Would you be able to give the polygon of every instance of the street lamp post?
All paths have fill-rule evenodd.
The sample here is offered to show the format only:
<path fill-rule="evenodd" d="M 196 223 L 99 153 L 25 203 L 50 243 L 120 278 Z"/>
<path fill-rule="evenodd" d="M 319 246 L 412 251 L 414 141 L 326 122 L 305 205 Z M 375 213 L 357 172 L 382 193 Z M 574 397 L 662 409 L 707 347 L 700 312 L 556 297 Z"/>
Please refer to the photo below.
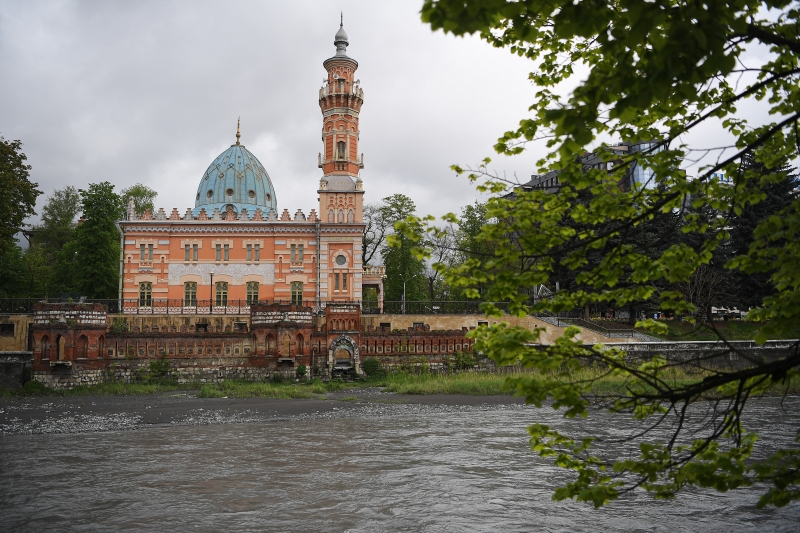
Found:
<path fill-rule="evenodd" d="M 419 275 L 420 274 L 416 274 L 407 280 L 403 279 L 403 284 L 402 305 L 402 314 L 405 314 L 406 309 L 405 305 L 406 297 L 406 283 Z"/>
<path fill-rule="evenodd" d="M 209 272 L 210 276 L 210 291 L 209 310 L 209 314 L 213 314 L 214 295 L 214 291 L 213 276 L 214 274 L 213 270 Z"/>

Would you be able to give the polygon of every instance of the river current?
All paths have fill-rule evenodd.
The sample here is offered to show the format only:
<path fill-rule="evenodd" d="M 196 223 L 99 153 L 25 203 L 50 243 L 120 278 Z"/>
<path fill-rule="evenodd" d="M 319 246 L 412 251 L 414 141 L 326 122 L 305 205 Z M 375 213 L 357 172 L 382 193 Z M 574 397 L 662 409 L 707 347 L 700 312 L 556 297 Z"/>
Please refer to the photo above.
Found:
<path fill-rule="evenodd" d="M 529 451 L 525 427 L 536 420 L 557 426 L 565 422 L 551 410 L 512 406 L 445 408 L 398 405 L 374 411 L 370 406 L 338 416 L 288 418 L 280 420 L 141 428 L 134 431 L 0 436 L 0 531 L 126 531 L 425 532 L 622 531 L 638 532 L 711 531 L 797 531 L 800 527 L 800 505 L 793 504 L 781 509 L 756 510 L 755 504 L 764 487 L 753 487 L 724 494 L 690 489 L 671 501 L 656 501 L 642 491 L 630 494 L 597 511 L 585 503 L 551 501 L 552 491 L 569 475 Z M 763 452 L 789 442 L 800 421 L 800 399 L 790 397 L 781 409 L 778 399 L 757 400 L 752 406 L 756 429 L 762 431 Z M 585 429 L 605 431 L 616 422 L 610 415 L 592 414 Z"/>

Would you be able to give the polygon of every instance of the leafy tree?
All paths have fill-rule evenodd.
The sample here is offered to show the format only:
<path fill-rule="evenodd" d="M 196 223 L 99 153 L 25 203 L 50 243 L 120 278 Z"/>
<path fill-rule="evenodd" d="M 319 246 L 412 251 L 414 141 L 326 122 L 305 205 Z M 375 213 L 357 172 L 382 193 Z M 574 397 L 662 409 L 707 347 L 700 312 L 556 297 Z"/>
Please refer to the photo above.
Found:
<path fill-rule="evenodd" d="M 139 217 L 143 214 L 145 210 L 149 210 L 152 214 L 154 211 L 154 201 L 157 196 L 156 191 L 142 184 L 138 183 L 130 187 L 123 189 L 121 192 L 122 201 L 124 206 L 128 205 L 129 200 L 133 199 L 135 212 Z"/>
<path fill-rule="evenodd" d="M 381 252 L 387 278 L 384 287 L 386 301 L 398 301 L 402 299 L 405 284 L 406 301 L 419 301 L 425 299 L 425 267 L 423 261 L 416 257 L 414 250 L 416 244 L 401 233 L 392 233 L 387 239 L 391 246 L 383 248 Z M 391 227 L 415 213 L 416 207 L 413 201 L 407 196 L 400 194 L 396 194 L 382 199 L 381 218 Z"/>
<path fill-rule="evenodd" d="M 5 298 L 26 296 L 26 267 L 23 252 L 16 244 L 10 244 L 0 243 L 0 297 Z"/>
<path fill-rule="evenodd" d="M 42 210 L 42 223 L 36 227 L 35 242 L 42 245 L 51 252 L 57 252 L 68 242 L 74 239 L 78 216 L 81 210 L 81 198 L 77 189 L 72 186 L 68 186 L 63 189 L 53 191 Z"/>
<path fill-rule="evenodd" d="M 9 141 L 0 136 L 0 190 L 2 194 L 0 198 L 0 253 L 16 253 L 10 247 L 16 245 L 15 235 L 22 229 L 25 218 L 35 214 L 34 210 L 36 199 L 41 193 L 37 188 L 38 184 L 30 181 L 29 176 L 30 165 L 26 164 L 27 157 L 21 150 L 22 144 L 19 140 Z"/>
<path fill-rule="evenodd" d="M 35 270 L 39 288 L 36 295 L 46 295 L 52 293 L 74 292 L 73 269 L 72 261 L 65 254 L 69 244 L 76 239 L 77 219 L 81 209 L 80 196 L 76 187 L 68 186 L 63 189 L 55 190 L 48 198 L 42 210 L 42 222 L 34 228 L 34 234 L 28 253 L 29 272 L 33 275 Z"/>
<path fill-rule="evenodd" d="M 74 260 L 76 268 L 76 284 L 82 294 L 91 298 L 116 298 L 118 294 L 120 247 L 120 235 L 114 223 L 124 215 L 124 205 L 121 197 L 114 192 L 114 187 L 109 181 L 96 184 L 90 184 L 87 190 L 79 190 L 84 221 L 78 226 L 74 252 Z"/>
<path fill-rule="evenodd" d="M 673 286 L 687 282 L 729 242 L 731 220 L 766 199 L 765 188 L 786 179 L 784 174 L 740 164 L 746 155 L 765 169 L 778 169 L 782 162 L 798 157 L 800 10 L 789 0 L 679 1 L 517 0 L 425 0 L 421 18 L 433 28 L 459 35 L 477 33 L 489 43 L 531 60 L 536 67 L 530 78 L 538 88 L 530 116 L 500 138 L 494 150 L 510 156 L 524 151 L 527 143 L 542 140 L 552 151 L 540 164 L 539 172 L 560 171 L 558 194 L 537 190 L 490 201 L 480 240 L 496 243 L 492 256 L 444 270 L 449 282 L 477 296 L 479 283 L 486 286 L 484 301 L 509 301 L 511 314 L 566 310 L 598 304 L 628 305 L 656 300 L 664 311 L 693 314 L 698 306 Z M 677 382 L 668 378 L 670 370 L 685 363 L 659 356 L 641 363 L 619 350 L 581 344 L 572 327 L 553 346 L 535 347 L 540 332 L 498 324 L 477 329 L 475 348 L 502 364 L 521 364 L 540 373 L 509 379 L 509 388 L 540 408 L 548 398 L 569 417 L 588 416 L 590 402 L 597 401 L 646 425 L 615 446 L 596 446 L 596 436 L 556 431 L 540 423 L 528 427 L 533 450 L 575 473 L 554 495 L 555 499 L 574 498 L 600 506 L 637 487 L 667 499 L 688 485 L 727 490 L 763 481 L 771 485 L 758 505 L 784 505 L 800 496 L 800 449 L 785 449 L 763 460 L 750 457 L 757 437 L 744 426 L 749 398 L 798 376 L 800 347 L 787 357 L 767 362 L 751 361 L 745 371 L 706 367 L 704 354 L 690 363 L 703 369 L 696 380 Z M 761 325 L 756 341 L 790 330 L 800 316 L 800 201 L 796 198 L 754 226 L 750 242 L 721 266 L 730 272 L 767 273 L 774 290 L 747 317 Z M 666 213 L 680 213 L 682 240 L 649 249 L 646 223 Z M 575 380 L 575 372 L 588 363 L 626 380 L 625 394 L 596 392 L 592 380 Z M 633 143 L 654 138 L 644 149 L 616 155 L 605 149 L 597 150 L 602 164 L 585 169 L 578 156 L 597 149 L 599 135 Z M 526 289 L 551 282 L 555 273 L 565 269 L 574 273 L 574 287 L 532 305 Z M 734 138 L 733 147 L 692 147 L 685 135 L 710 124 Z M 479 190 L 500 193 L 509 185 L 490 171 L 488 158 L 477 169 L 452 168 L 479 182 Z M 425 231 L 435 233 L 432 218 L 401 221 L 399 228 L 410 239 L 422 245 Z M 682 169 L 683 159 L 699 150 L 715 156 L 692 180 Z M 739 109 L 756 99 L 770 106 L 761 123 L 749 124 Z M 686 414 L 709 395 L 714 395 L 713 413 L 699 424 Z M 744 51 L 751 45 L 765 45 L 771 53 L 745 58 Z M 646 429 L 672 422 L 666 439 Z M 629 181 L 634 168 L 648 176 L 645 184 Z M 647 319 L 637 325 L 664 332 L 664 325 Z M 502 316 L 495 306 L 484 304 L 488 315 Z M 720 172 L 734 179 L 730 185 L 719 178 Z"/>

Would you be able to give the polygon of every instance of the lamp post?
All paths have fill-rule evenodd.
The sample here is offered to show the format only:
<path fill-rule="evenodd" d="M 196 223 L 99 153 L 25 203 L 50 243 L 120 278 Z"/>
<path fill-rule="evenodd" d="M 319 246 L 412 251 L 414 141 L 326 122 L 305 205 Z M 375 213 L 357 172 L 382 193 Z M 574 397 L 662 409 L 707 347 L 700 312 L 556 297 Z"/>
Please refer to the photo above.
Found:
<path fill-rule="evenodd" d="M 419 275 L 420 274 L 416 274 L 410 278 L 408 278 L 408 280 L 403 279 L 403 285 L 402 304 L 402 314 L 405 314 L 406 288 L 406 283 Z"/>
<path fill-rule="evenodd" d="M 213 277 L 214 273 L 212 269 L 209 273 L 210 275 L 210 298 L 209 313 L 213 315 L 214 294 L 214 290 Z"/>

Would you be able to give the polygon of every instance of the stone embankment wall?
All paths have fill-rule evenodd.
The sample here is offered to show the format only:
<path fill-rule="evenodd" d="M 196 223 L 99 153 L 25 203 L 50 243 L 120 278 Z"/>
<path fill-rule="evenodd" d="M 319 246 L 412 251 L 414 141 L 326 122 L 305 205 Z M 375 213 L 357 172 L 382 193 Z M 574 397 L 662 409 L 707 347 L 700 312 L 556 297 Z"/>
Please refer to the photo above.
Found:
<path fill-rule="evenodd" d="M 795 339 L 767 341 L 763 344 L 758 344 L 753 341 L 694 341 L 651 343 L 606 343 L 605 347 L 613 347 L 625 350 L 629 356 L 643 360 L 648 360 L 656 355 L 662 355 L 670 361 L 685 362 L 705 368 L 749 368 L 761 363 L 767 363 L 795 354 L 800 340 Z M 697 360 L 702 357 L 702 362 Z"/>

